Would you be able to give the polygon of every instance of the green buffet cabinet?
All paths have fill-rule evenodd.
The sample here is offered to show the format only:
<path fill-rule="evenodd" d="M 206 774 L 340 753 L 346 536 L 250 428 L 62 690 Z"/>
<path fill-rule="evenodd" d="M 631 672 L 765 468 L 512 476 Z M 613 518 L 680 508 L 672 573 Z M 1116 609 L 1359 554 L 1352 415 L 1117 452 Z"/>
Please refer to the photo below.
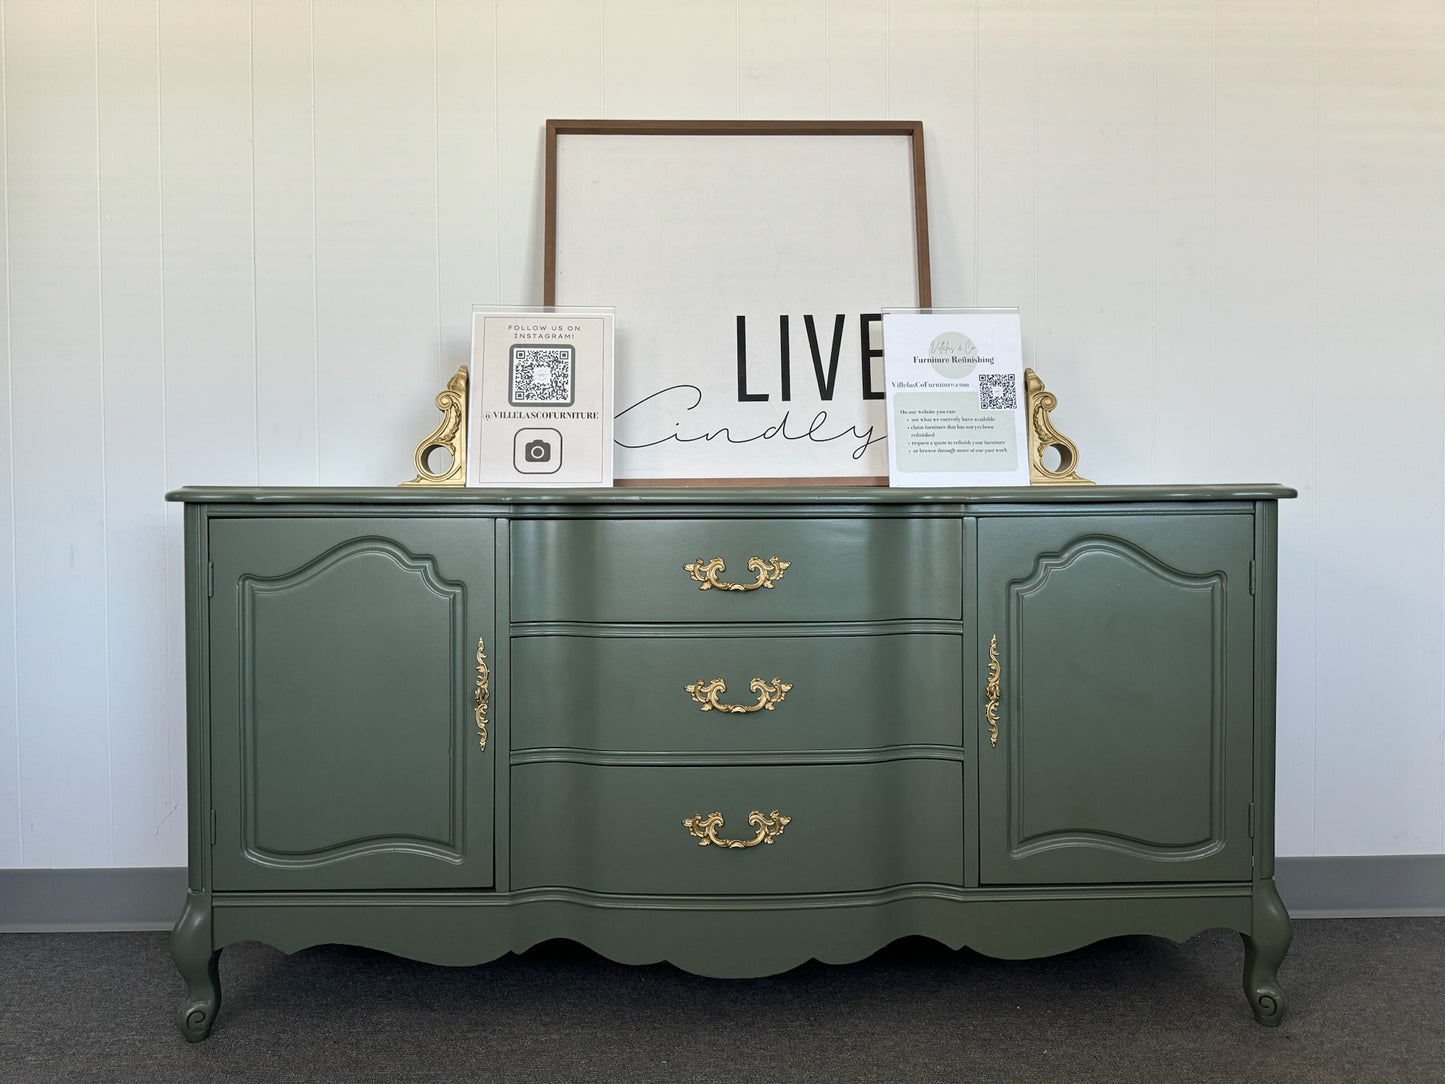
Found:
<path fill-rule="evenodd" d="M 1244 935 L 1244 989 L 1258 1021 L 1277 1025 L 1286 1005 L 1276 980 L 1291 928 L 1273 880 L 1276 510 L 1291 489 L 1262 485 L 918 490 L 858 488 L 498 491 L 474 489 L 182 489 L 169 497 L 185 503 L 190 887 L 171 947 L 188 992 L 177 1019 L 187 1040 L 206 1038 L 220 1005 L 217 959 L 224 945 L 252 938 L 289 951 L 337 941 L 442 964 L 477 964 L 554 937 L 570 938 L 620 962 L 664 961 L 717 978 L 776 974 L 809 959 L 852 962 L 907 934 L 1010 959 L 1060 953 L 1109 936 L 1144 933 L 1182 940 L 1213 926 Z"/>

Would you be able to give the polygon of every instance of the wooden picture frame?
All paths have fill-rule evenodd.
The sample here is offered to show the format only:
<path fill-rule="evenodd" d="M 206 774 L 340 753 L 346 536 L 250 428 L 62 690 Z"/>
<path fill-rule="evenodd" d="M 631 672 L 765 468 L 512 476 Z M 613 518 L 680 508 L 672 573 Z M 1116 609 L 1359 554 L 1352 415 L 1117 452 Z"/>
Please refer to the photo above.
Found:
<path fill-rule="evenodd" d="M 546 133 L 544 304 L 614 306 L 617 315 L 615 469 L 616 484 L 887 484 L 887 468 L 881 351 L 881 309 L 931 304 L 923 129 L 919 121 L 746 121 L 548 120 Z"/>

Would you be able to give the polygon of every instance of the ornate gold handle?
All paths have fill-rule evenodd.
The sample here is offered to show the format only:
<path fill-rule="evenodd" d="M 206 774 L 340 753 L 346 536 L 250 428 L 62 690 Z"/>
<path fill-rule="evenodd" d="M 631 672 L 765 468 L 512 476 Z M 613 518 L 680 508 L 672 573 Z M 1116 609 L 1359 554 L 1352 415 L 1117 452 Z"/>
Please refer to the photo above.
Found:
<path fill-rule="evenodd" d="M 489 669 L 485 660 L 483 639 L 479 638 L 476 656 L 476 664 L 477 676 L 475 690 L 475 719 L 479 734 L 480 749 L 485 750 L 488 738 L 487 715 L 489 704 Z"/>
<path fill-rule="evenodd" d="M 991 746 L 997 746 L 999 730 L 999 709 L 1001 668 L 997 648 L 997 638 L 996 634 L 991 637 L 989 648 L 988 678 L 985 691 L 985 716 L 988 724 Z"/>
<path fill-rule="evenodd" d="M 699 590 L 717 589 L 726 591 L 743 592 L 756 590 L 760 588 L 773 588 L 789 566 L 791 562 L 780 560 L 776 555 L 766 560 L 758 556 L 751 557 L 748 563 L 749 570 L 757 574 L 756 582 L 750 584 L 720 581 L 716 578 L 726 567 L 723 558 L 717 557 L 706 561 L 700 558 L 683 566 L 694 580 L 700 583 Z"/>
<path fill-rule="evenodd" d="M 698 845 L 706 847 L 709 843 L 728 849 L 750 848 L 762 843 L 771 845 L 792 819 L 775 809 L 769 815 L 755 809 L 749 814 L 748 822 L 757 828 L 757 836 L 751 840 L 733 839 L 719 839 L 715 831 L 723 826 L 724 818 L 720 812 L 715 811 L 705 816 L 696 814 L 682 822 L 699 841 Z"/>
<path fill-rule="evenodd" d="M 773 710 L 775 705 L 783 700 L 787 692 L 794 686 L 776 677 L 767 683 L 761 678 L 752 679 L 749 688 L 760 697 L 755 705 L 734 705 L 719 703 L 718 696 L 726 691 L 726 682 L 721 678 L 706 682 L 701 680 L 685 686 L 685 690 L 690 694 L 693 700 L 701 705 L 700 711 L 716 710 L 721 712 L 738 714 L 755 712 L 761 710 Z"/>

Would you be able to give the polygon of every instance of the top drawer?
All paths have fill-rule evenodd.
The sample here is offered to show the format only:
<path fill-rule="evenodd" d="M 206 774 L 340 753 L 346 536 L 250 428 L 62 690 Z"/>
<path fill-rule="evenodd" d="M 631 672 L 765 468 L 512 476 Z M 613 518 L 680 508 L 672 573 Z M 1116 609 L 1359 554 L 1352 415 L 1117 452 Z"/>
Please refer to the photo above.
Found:
<path fill-rule="evenodd" d="M 955 519 L 780 519 L 518 520 L 511 525 L 512 621 L 679 622 L 871 621 L 897 619 L 960 619 L 962 615 L 962 523 Z"/>

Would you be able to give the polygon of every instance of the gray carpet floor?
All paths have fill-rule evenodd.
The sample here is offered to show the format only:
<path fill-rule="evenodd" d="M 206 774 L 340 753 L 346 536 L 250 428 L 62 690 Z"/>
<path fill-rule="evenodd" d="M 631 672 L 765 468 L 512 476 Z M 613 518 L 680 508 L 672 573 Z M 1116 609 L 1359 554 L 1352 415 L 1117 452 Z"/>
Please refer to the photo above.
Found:
<path fill-rule="evenodd" d="M 665 966 L 618 966 L 570 943 L 554 942 L 479 967 L 446 969 L 347 946 L 323 946 L 289 956 L 257 943 L 232 946 L 222 953 L 223 1004 L 210 1040 L 194 1046 L 182 1042 L 171 1021 L 182 992 L 160 933 L 0 934 L 0 1082 L 413 1081 L 709 1081 L 763 1084 L 785 1081 L 1058 1081 L 1445 1082 L 1445 918 L 1297 920 L 1294 945 L 1280 975 L 1291 1006 L 1282 1028 L 1269 1030 L 1253 1023 L 1240 987 L 1242 948 L 1237 934 L 1212 930 L 1181 945 L 1150 937 L 1119 938 L 1043 961 L 998 961 L 911 938 L 848 967 L 809 964 L 781 976 L 752 980 L 707 980 Z"/>

